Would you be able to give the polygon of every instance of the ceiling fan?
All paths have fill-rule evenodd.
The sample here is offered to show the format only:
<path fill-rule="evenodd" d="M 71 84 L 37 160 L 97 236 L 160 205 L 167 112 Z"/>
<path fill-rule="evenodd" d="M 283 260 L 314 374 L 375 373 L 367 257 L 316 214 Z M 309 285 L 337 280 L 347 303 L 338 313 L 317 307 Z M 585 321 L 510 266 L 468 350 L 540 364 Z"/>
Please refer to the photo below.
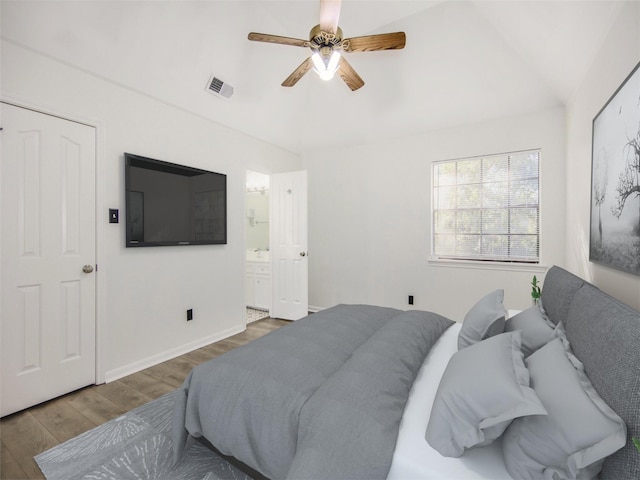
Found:
<path fill-rule="evenodd" d="M 342 31 L 338 26 L 341 4 L 341 0 L 320 0 L 320 23 L 312 28 L 308 40 L 251 32 L 248 36 L 248 40 L 311 48 L 313 53 L 283 81 L 282 86 L 289 87 L 293 86 L 313 67 L 323 80 L 330 80 L 337 72 L 351 90 L 355 91 L 364 85 L 364 81 L 340 53 L 362 52 L 405 48 L 406 36 L 404 32 L 399 32 L 348 38 L 344 39 Z"/>

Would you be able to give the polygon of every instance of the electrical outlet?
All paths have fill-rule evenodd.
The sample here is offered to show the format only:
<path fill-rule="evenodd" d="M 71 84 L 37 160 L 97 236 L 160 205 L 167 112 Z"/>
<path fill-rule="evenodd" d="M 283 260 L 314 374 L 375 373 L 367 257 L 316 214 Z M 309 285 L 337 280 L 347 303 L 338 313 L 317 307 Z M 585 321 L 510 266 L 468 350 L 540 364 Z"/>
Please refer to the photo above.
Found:
<path fill-rule="evenodd" d="M 414 303 L 414 297 L 413 295 L 409 295 L 408 298 L 408 303 L 409 305 L 413 305 Z"/>
<path fill-rule="evenodd" d="M 193 309 L 188 309 L 187 312 L 187 321 L 193 320 Z"/>

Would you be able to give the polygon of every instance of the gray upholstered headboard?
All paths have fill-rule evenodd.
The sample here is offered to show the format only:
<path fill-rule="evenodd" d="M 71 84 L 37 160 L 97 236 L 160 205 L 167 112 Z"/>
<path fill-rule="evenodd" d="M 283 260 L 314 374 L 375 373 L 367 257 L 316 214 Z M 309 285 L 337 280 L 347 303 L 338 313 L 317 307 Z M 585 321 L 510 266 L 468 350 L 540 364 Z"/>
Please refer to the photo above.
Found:
<path fill-rule="evenodd" d="M 627 426 L 628 440 L 626 446 L 607 459 L 603 467 L 601 478 L 620 480 L 624 479 L 635 480 L 640 479 L 640 454 L 630 440 L 632 436 L 640 439 L 640 313 L 616 300 L 589 283 L 555 265 L 547 273 L 544 279 L 541 300 L 545 312 L 554 323 L 562 322 L 575 355 L 583 362 L 586 372 L 594 387 L 611 408 L 624 420 Z"/>

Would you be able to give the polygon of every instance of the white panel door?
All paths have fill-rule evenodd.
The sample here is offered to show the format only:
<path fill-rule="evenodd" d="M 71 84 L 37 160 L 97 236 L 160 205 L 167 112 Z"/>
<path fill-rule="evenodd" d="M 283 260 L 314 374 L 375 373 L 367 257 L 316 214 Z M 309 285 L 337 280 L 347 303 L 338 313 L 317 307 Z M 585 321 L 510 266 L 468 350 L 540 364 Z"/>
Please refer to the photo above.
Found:
<path fill-rule="evenodd" d="M 95 128 L 6 104 L 0 103 L 2 114 L 2 154 L 0 172 L 2 225 L 1 232 L 1 341 L 2 349 L 0 414 L 4 416 L 95 382 L 95 211 Z"/>
<path fill-rule="evenodd" d="M 276 318 L 296 320 L 308 315 L 308 307 L 307 196 L 307 171 L 300 171 L 272 175 L 270 188 L 271 196 L 271 229 L 272 283 L 272 303 L 271 316 Z"/>

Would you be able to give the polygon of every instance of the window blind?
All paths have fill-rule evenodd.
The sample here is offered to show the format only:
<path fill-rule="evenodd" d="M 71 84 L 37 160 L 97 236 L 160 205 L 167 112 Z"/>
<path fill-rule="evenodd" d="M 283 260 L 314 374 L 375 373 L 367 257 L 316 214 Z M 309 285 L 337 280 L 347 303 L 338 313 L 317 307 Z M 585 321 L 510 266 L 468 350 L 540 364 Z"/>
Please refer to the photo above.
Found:
<path fill-rule="evenodd" d="M 538 263 L 540 246 L 539 229 L 539 181 L 540 149 L 487 156 L 433 162 L 432 180 L 432 253 L 435 258 L 477 260 L 503 262 L 517 262 Z"/>

